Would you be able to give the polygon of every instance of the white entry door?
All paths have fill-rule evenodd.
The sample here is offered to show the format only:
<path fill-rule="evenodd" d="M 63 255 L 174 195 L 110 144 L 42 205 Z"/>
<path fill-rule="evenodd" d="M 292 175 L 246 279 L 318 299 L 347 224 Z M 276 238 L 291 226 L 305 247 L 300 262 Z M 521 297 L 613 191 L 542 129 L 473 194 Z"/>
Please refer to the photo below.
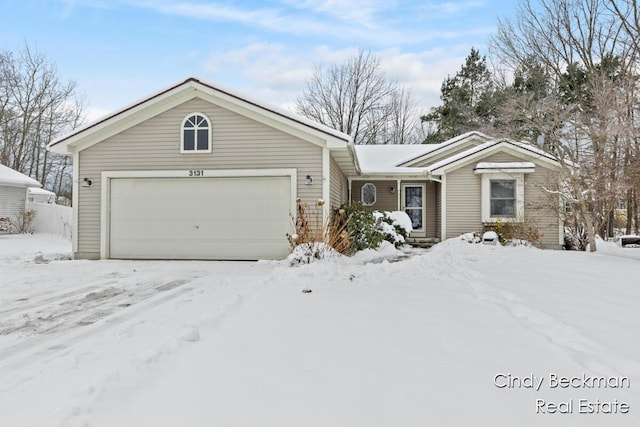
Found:
<path fill-rule="evenodd" d="M 426 237 L 426 232 L 425 224 L 426 218 L 426 213 L 424 204 L 425 200 L 426 184 L 402 184 L 402 208 L 412 221 L 413 232 L 410 234 L 415 237 Z"/>

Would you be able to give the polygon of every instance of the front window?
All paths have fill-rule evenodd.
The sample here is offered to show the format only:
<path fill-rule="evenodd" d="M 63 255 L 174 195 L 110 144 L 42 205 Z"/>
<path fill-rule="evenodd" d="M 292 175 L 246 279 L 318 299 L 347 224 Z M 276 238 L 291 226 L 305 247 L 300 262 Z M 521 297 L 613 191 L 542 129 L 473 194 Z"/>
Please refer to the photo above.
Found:
<path fill-rule="evenodd" d="M 516 217 L 516 180 L 491 180 L 490 185 L 490 217 Z"/>
<path fill-rule="evenodd" d="M 364 206 L 369 206 L 375 204 L 376 198 L 376 188 L 374 184 L 370 183 L 366 183 L 362 186 L 361 195 L 361 200 Z"/>
<path fill-rule="evenodd" d="M 183 121 L 182 127 L 181 144 L 181 152 L 186 153 L 207 152 L 211 152 L 211 127 L 209 119 L 203 113 L 191 113 Z"/>

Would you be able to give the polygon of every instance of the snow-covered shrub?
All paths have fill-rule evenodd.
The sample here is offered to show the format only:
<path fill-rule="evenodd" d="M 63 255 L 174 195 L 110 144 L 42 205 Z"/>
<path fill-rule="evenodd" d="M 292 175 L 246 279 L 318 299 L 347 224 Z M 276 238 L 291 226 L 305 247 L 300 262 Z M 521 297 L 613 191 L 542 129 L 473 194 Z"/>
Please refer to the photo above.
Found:
<path fill-rule="evenodd" d="M 400 246 L 405 244 L 407 238 L 413 229 L 412 226 L 411 220 L 405 212 L 401 211 L 393 211 L 389 212 L 383 211 L 374 211 L 373 214 L 377 223 L 384 233 L 384 240 L 385 240 L 391 243 L 397 248 Z"/>
<path fill-rule="evenodd" d="M 398 211 L 390 212 L 370 211 L 358 202 L 344 204 L 334 212 L 343 212 L 342 218 L 345 222 L 345 230 L 349 235 L 353 249 L 356 251 L 367 249 L 377 249 L 384 240 L 388 241 L 396 247 L 403 245 L 412 229 L 411 224 L 411 220 L 405 212 Z"/>
<path fill-rule="evenodd" d="M 564 242 L 563 248 L 567 250 L 585 251 L 589 243 L 589 239 L 585 228 L 582 224 L 574 227 L 565 227 L 565 231 Z"/>
<path fill-rule="evenodd" d="M 484 231 L 492 231 L 497 234 L 501 245 L 514 246 L 524 245 L 526 244 L 540 247 L 542 236 L 536 223 L 532 219 L 528 219 L 522 222 L 505 222 L 498 220 L 494 223 L 484 225 Z"/>
<path fill-rule="evenodd" d="M 296 266 L 303 265 L 330 258 L 334 258 L 342 256 L 328 244 L 321 242 L 307 242 L 298 245 L 293 249 L 291 254 L 286 258 L 286 262 L 291 266 Z"/>

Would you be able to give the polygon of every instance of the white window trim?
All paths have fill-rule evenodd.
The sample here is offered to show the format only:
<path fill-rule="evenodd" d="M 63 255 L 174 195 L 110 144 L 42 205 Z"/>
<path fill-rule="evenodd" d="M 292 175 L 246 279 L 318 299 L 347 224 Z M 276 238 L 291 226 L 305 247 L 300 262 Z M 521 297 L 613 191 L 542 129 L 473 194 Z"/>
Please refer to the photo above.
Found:
<path fill-rule="evenodd" d="M 524 219 L 524 173 L 512 173 L 508 174 L 504 173 L 483 173 L 482 176 L 481 198 L 482 222 L 489 223 L 494 223 L 498 221 L 505 222 L 522 222 Z M 513 217 L 492 217 L 490 211 L 491 188 L 490 183 L 493 180 L 516 180 L 516 186 L 515 192 L 516 202 L 516 215 Z"/>
<path fill-rule="evenodd" d="M 365 206 L 371 206 L 375 204 L 377 200 L 377 189 L 375 185 L 373 183 L 367 182 L 362 185 L 361 190 L 361 199 L 360 197 L 361 203 Z M 373 196 L 373 202 L 369 203 L 365 203 L 364 198 L 364 192 L 365 186 L 372 186 L 374 191 Z"/>
<path fill-rule="evenodd" d="M 192 112 L 187 114 L 182 121 L 180 129 L 180 153 L 185 154 L 191 154 L 212 153 L 212 127 L 211 122 L 207 115 L 203 113 L 199 112 Z M 203 117 L 206 121 L 208 128 L 208 148 L 205 150 L 197 150 L 197 142 L 194 138 L 194 150 L 184 150 L 184 138 L 185 124 L 190 117 L 195 116 L 193 115 L 198 115 Z M 193 131 L 197 131 L 197 126 Z"/>

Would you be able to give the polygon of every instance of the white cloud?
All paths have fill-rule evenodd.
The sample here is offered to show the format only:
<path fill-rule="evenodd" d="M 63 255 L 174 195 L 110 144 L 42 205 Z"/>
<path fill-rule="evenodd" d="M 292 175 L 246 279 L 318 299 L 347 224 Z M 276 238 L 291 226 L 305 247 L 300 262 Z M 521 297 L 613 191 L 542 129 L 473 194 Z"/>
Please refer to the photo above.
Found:
<path fill-rule="evenodd" d="M 332 49 L 324 44 L 307 51 L 294 50 L 282 44 L 254 43 L 232 51 L 211 54 L 204 65 L 204 70 L 210 80 L 233 87 L 254 97 L 286 108 L 293 109 L 295 98 L 301 94 L 313 72 L 314 67 L 343 62 L 356 53 L 359 48 Z M 421 108 L 426 111 L 431 107 L 438 105 L 442 81 L 449 75 L 454 75 L 461 67 L 468 52 L 469 46 L 461 46 L 451 49 L 438 48 L 424 51 L 404 52 L 397 49 L 391 49 L 375 52 L 380 58 L 382 68 L 389 78 L 395 80 L 409 88 L 418 101 Z M 233 80 L 232 84 L 224 83 Z"/>
<path fill-rule="evenodd" d="M 458 38 L 477 33 L 487 33 L 486 28 L 444 31 L 425 28 L 424 23 L 411 19 L 403 19 L 421 8 L 414 5 L 402 5 L 399 1 L 359 0 L 348 2 L 337 0 L 321 0 L 314 2 L 307 0 L 300 2 L 292 0 L 281 0 L 280 7 L 275 6 L 256 8 L 244 7 L 216 2 L 199 3 L 191 1 L 163 0 L 121 0 L 132 7 L 143 8 L 165 14 L 210 21 L 238 23 L 278 33 L 307 37 L 318 36 L 339 40 L 357 40 L 362 44 L 394 45 L 408 43 L 417 43 L 425 41 Z M 431 5 L 430 8 L 439 6 L 447 10 L 452 8 L 447 3 L 440 5 Z M 481 4 L 473 1 L 463 3 L 467 5 Z M 398 15 L 399 9 L 403 13 Z"/>
<path fill-rule="evenodd" d="M 428 2 L 422 6 L 424 9 L 435 13 L 440 15 L 460 13 L 469 9 L 480 8 L 486 5 L 486 1 L 474 0 L 469 1 L 457 1 L 436 3 L 432 2 Z"/>
<path fill-rule="evenodd" d="M 379 22 L 379 15 L 385 11 L 397 7 L 397 2 L 389 0 L 351 0 L 347 2 L 343 0 L 282 0 L 283 3 L 298 9 L 310 10 L 317 13 L 321 13 L 340 20 L 370 28 L 380 27 Z"/>
<path fill-rule="evenodd" d="M 89 106 L 84 110 L 85 122 L 89 123 L 104 117 L 114 111 L 113 110 L 104 108 Z"/>

